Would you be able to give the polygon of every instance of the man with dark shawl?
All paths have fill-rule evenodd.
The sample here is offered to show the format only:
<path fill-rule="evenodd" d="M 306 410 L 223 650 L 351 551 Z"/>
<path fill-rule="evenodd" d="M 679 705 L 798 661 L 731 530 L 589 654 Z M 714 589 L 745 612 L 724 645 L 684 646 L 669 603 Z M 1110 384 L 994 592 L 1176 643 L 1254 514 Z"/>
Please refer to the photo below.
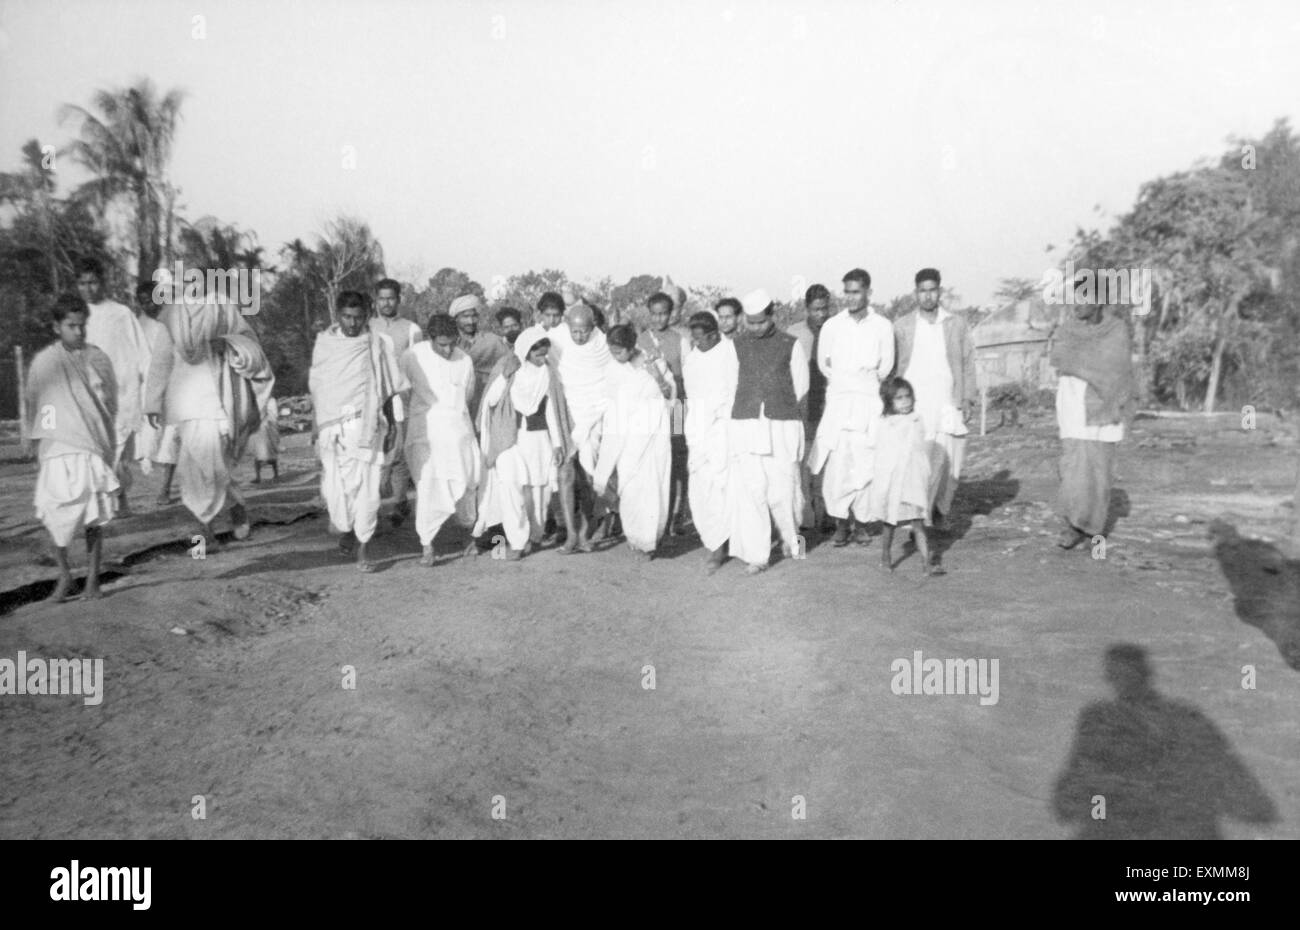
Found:
<path fill-rule="evenodd" d="M 1106 533 L 1116 448 L 1133 413 L 1136 387 L 1131 358 L 1131 342 L 1127 322 L 1117 310 L 1092 303 L 1076 303 L 1054 334 L 1051 361 L 1059 376 L 1056 409 L 1063 449 L 1060 465 L 1061 485 L 1056 510 L 1066 524 L 1057 545 L 1071 550 L 1086 538 Z"/>

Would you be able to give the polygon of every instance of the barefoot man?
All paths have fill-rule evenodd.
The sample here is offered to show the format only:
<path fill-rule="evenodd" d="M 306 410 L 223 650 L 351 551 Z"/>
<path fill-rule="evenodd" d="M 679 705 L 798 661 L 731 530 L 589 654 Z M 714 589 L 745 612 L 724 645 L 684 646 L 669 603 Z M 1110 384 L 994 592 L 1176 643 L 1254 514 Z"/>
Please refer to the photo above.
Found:
<path fill-rule="evenodd" d="M 138 433 L 142 424 L 142 394 L 150 363 L 150 345 L 141 324 L 131 309 L 104 296 L 104 266 L 96 259 L 90 258 L 81 262 L 77 279 L 78 291 L 89 307 L 90 315 L 86 325 L 86 341 L 108 355 L 117 378 L 117 412 L 115 431 L 117 445 L 113 464 L 119 483 L 118 514 L 125 514 L 128 508 L 127 493 L 132 484 L 129 461 L 140 456 Z"/>
<path fill-rule="evenodd" d="M 393 405 L 395 397 L 405 388 L 390 337 L 368 329 L 364 295 L 354 291 L 343 291 L 338 298 L 338 323 L 317 336 L 308 381 L 316 422 L 318 451 L 322 465 L 321 494 L 326 503 L 332 525 L 340 534 L 339 548 L 349 555 L 355 550 L 358 568 L 365 573 L 375 569 L 366 548 L 375 531 L 379 511 L 381 478 L 384 459 L 394 448 L 398 431 Z"/>
<path fill-rule="evenodd" d="M 411 408 L 409 414 L 406 451 L 417 493 L 415 526 L 422 545 L 421 566 L 431 567 L 434 563 L 433 537 L 452 514 L 462 526 L 472 528 L 476 521 L 476 497 L 481 475 L 481 453 L 475 437 L 468 404 L 476 382 L 471 358 L 456 345 L 460 334 L 454 318 L 445 314 L 433 314 L 428 323 L 429 340 L 412 345 L 399 363 L 404 379 L 411 385 Z"/>
<path fill-rule="evenodd" d="M 254 331 L 236 305 L 202 296 L 202 285 L 187 280 L 184 296 L 162 309 L 158 318 L 163 328 L 151 362 L 146 391 L 145 409 L 150 425 L 159 430 L 164 424 L 176 426 L 180 447 L 175 468 L 183 504 L 199 521 L 208 551 L 220 548 L 211 523 L 231 499 L 230 515 L 236 540 L 247 539 L 251 528 L 242 493 L 231 474 L 246 442 L 257 427 L 275 383 Z"/>
<path fill-rule="evenodd" d="M 818 365 L 827 378 L 825 405 L 808 465 L 813 475 L 821 474 L 825 512 L 837 522 L 832 544 L 840 548 L 850 543 L 854 521 L 866 523 L 869 506 L 869 487 L 873 470 L 871 443 L 872 427 L 881 415 L 880 383 L 894 367 L 894 338 L 891 323 L 870 307 L 871 279 L 867 271 L 857 267 L 846 274 L 842 280 L 845 308 L 825 322 L 818 340 Z"/>
<path fill-rule="evenodd" d="M 808 360 L 795 337 L 777 330 L 773 317 L 773 301 L 762 288 L 743 298 L 745 334 L 732 342 L 738 359 L 737 385 L 728 433 L 730 530 L 728 544 L 729 554 L 747 563 L 746 574 L 754 575 L 768 568 L 773 524 L 781 537 L 783 555 L 792 556 L 800 513 L 803 507 L 799 466 L 805 447 L 800 402 L 808 390 Z"/>
<path fill-rule="evenodd" d="M 717 320 L 711 312 L 699 312 L 689 319 L 694 347 L 683 359 L 683 377 L 689 395 L 685 413 L 685 436 L 688 448 L 689 502 L 695 526 L 708 553 L 709 572 L 716 571 L 726 560 L 726 543 L 729 533 L 729 515 L 727 509 L 727 475 L 729 464 L 727 449 L 727 431 L 736 392 L 738 364 L 734 342 L 722 339 Z"/>
<path fill-rule="evenodd" d="M 36 514 L 53 538 L 60 575 L 51 599 L 65 601 L 72 583 L 67 548 L 77 531 L 83 528 L 89 563 L 85 591 L 86 598 L 99 597 L 99 575 L 102 553 L 102 526 L 113 517 L 118 481 L 112 469 L 115 454 L 116 378 L 108 355 L 85 341 L 88 307 L 81 297 L 69 293 L 57 299 L 52 314 L 57 341 L 36 354 L 29 369 L 26 391 L 30 408 L 30 438 L 39 441 L 40 468 L 35 491 Z"/>

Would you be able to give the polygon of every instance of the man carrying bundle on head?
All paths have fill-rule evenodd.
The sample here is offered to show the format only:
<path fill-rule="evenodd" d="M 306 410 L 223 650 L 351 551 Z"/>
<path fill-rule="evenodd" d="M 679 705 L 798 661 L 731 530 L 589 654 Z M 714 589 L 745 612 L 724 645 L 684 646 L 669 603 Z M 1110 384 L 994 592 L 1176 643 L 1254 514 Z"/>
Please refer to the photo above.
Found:
<path fill-rule="evenodd" d="M 727 432 L 736 393 L 738 364 L 734 342 L 721 338 L 717 320 L 712 312 L 695 313 L 689 320 L 694 347 L 683 359 L 683 375 L 689 397 L 686 403 L 684 429 L 689 455 L 689 501 L 695 527 L 708 554 L 709 571 L 716 571 L 726 560 L 726 543 L 729 533 L 729 514 L 727 508 L 727 480 L 729 465 Z"/>
<path fill-rule="evenodd" d="M 208 551 L 219 547 L 211 524 L 230 497 L 235 539 L 247 539 L 251 528 L 241 491 L 231 475 L 273 392 L 274 376 L 255 333 L 236 305 L 191 293 L 192 284 L 187 279 L 184 299 L 164 307 L 157 318 L 164 328 L 153 355 L 147 385 L 145 410 L 151 426 L 159 430 L 164 423 L 176 426 L 180 445 L 175 468 L 183 502 L 200 523 Z"/>
<path fill-rule="evenodd" d="M 513 353 L 495 366 L 479 410 L 478 425 L 486 472 L 478 499 L 478 520 L 472 533 L 477 537 L 497 523 L 503 527 L 509 548 L 507 560 L 517 561 L 543 539 L 548 502 L 557 487 L 560 467 L 573 451 L 572 426 L 558 373 L 547 361 L 550 339 L 532 334 L 528 340 L 516 339 Z"/>
<path fill-rule="evenodd" d="M 411 408 L 409 412 L 406 453 L 416 485 L 416 530 L 422 544 L 421 566 L 434 566 L 433 538 L 448 518 L 454 515 L 463 527 L 472 528 L 476 521 L 476 498 L 481 476 L 481 453 L 475 437 L 468 404 L 476 384 L 471 358 L 457 346 L 460 333 L 455 321 L 447 314 L 434 314 L 428 321 L 428 341 L 415 344 L 403 356 L 399 364 L 405 379 L 411 386 Z"/>
<path fill-rule="evenodd" d="M 84 597 L 98 598 L 103 526 L 113 517 L 119 484 L 112 467 L 115 454 L 116 376 L 108 355 L 85 340 L 88 306 L 80 296 L 67 293 L 56 300 L 52 314 L 57 341 L 36 353 L 28 372 L 26 388 L 30 414 L 29 438 L 39 442 L 40 469 L 35 490 L 35 512 L 54 541 L 60 576 L 50 600 L 60 602 L 66 599 L 72 584 L 67 548 L 78 530 L 83 530 L 89 562 Z"/>
<path fill-rule="evenodd" d="M 759 289 L 743 298 L 745 335 L 733 342 L 738 362 L 737 385 L 728 434 L 730 465 L 728 481 L 729 554 L 747 563 L 746 574 L 754 575 L 767 569 L 770 557 L 773 525 L 777 528 L 785 557 L 793 556 L 798 523 L 803 507 L 799 466 L 804 450 L 804 432 L 800 402 L 808 391 L 808 360 L 795 337 L 777 330 L 773 317 L 773 302 L 766 291 Z"/>
<path fill-rule="evenodd" d="M 348 555 L 355 552 L 359 570 L 372 573 L 374 566 L 368 557 L 367 546 L 375 531 L 381 499 L 380 489 L 384 459 L 395 450 L 398 431 L 394 400 L 406 386 L 389 336 L 369 330 L 364 295 L 354 291 L 343 291 L 338 300 L 337 323 L 316 337 L 308 383 L 315 415 L 318 452 L 322 466 L 321 493 L 329 513 L 331 524 L 340 534 L 339 548 Z"/>

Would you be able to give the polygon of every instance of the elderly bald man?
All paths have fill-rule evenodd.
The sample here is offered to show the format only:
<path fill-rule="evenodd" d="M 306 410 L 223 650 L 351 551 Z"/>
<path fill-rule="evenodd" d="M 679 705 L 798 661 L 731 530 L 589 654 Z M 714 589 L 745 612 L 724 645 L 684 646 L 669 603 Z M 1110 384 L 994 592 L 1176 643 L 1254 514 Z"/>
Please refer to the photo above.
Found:
<path fill-rule="evenodd" d="M 608 402 L 608 370 L 613 361 L 602 332 L 598 329 L 592 309 L 581 302 L 567 312 L 565 322 L 548 330 L 553 350 L 548 356 L 556 367 L 571 416 L 573 445 L 559 471 L 559 501 L 567 533 L 566 541 L 560 552 L 590 551 L 590 539 L 593 527 L 605 518 L 605 506 L 595 493 L 591 480 L 602 435 L 602 425 Z"/>

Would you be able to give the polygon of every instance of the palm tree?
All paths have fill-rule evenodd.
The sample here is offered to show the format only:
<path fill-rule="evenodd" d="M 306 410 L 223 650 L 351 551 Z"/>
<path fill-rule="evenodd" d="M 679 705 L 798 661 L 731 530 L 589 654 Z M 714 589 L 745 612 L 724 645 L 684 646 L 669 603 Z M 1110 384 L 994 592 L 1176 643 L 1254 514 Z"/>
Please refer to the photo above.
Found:
<path fill-rule="evenodd" d="M 160 266 L 167 243 L 162 242 L 164 230 L 171 227 L 170 214 L 176 193 L 168 178 L 167 171 L 184 93 L 176 88 L 160 96 L 152 81 L 145 77 L 132 86 L 94 92 L 90 109 L 68 103 L 59 109 L 59 121 L 79 120 L 78 136 L 63 152 L 94 176 L 72 195 L 93 203 L 101 215 L 111 202 L 122 195 L 133 201 L 138 254 L 137 278 L 142 284 L 152 281 L 152 271 Z"/>

